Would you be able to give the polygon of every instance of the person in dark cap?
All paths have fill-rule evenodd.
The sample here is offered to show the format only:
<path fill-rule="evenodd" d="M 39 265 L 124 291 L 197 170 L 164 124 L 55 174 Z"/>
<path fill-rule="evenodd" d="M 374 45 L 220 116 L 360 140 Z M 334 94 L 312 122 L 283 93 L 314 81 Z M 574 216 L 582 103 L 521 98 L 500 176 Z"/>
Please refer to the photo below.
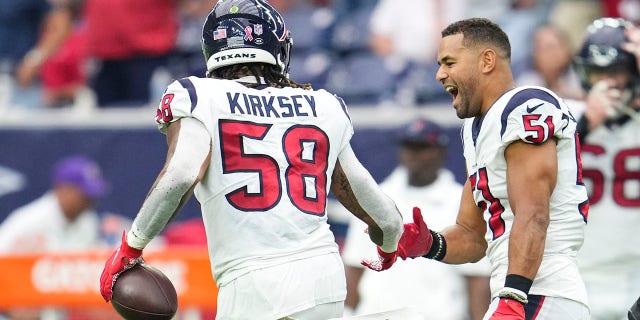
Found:
<path fill-rule="evenodd" d="M 370 314 L 403 308 L 408 308 L 419 313 L 421 317 L 428 319 L 481 319 L 488 306 L 489 296 L 488 263 L 483 260 L 479 263 L 462 266 L 446 266 L 427 259 L 416 260 L 408 263 L 401 261 L 392 268 L 381 273 L 371 271 L 360 264 L 360 257 L 374 249 L 368 242 L 368 235 L 362 231 L 367 227 L 356 219 L 350 219 L 342 255 L 346 267 L 347 293 L 345 304 L 348 313 L 355 315 Z M 422 208 L 426 219 L 436 224 L 435 228 L 444 227 L 455 222 L 462 186 L 456 182 L 452 173 L 443 167 L 447 154 L 449 138 L 443 129 L 437 124 L 424 118 L 418 118 L 398 128 L 393 140 L 398 146 L 398 159 L 400 164 L 381 184 L 382 190 L 394 200 L 401 212 L 409 213 L 414 206 Z M 403 218 L 407 223 L 412 220 L 411 214 L 405 214 Z"/>
<path fill-rule="evenodd" d="M 441 173 L 441 169 L 446 158 L 449 139 L 441 127 L 435 123 L 425 119 L 417 119 L 404 126 L 400 127 L 397 132 L 398 154 L 399 161 L 401 166 L 395 170 L 403 173 L 406 177 L 406 182 L 409 186 L 420 187 L 428 186 L 436 180 Z"/>
<path fill-rule="evenodd" d="M 74 155 L 62 159 L 53 166 L 51 173 L 51 188 L 40 197 L 10 213 L 0 225 L 0 255 L 57 253 L 90 250 L 104 245 L 100 229 L 101 218 L 94 210 L 96 203 L 108 192 L 108 183 L 102 174 L 99 165 L 90 158 L 80 155 Z M 48 316 L 63 319 L 67 310 L 59 308 L 24 307 L 1 310 L 11 319 L 39 319 Z M 95 311 L 97 319 L 105 318 L 102 311 Z"/>
<path fill-rule="evenodd" d="M 102 175 L 101 170 L 97 163 L 84 156 L 71 156 L 62 159 L 53 168 L 51 179 L 52 187 L 41 197 L 21 207 L 10 213 L 0 226 L 0 253 L 30 252 L 56 252 L 86 249 L 98 245 L 100 240 L 99 217 L 93 209 L 98 201 L 107 191 L 108 183 Z"/>

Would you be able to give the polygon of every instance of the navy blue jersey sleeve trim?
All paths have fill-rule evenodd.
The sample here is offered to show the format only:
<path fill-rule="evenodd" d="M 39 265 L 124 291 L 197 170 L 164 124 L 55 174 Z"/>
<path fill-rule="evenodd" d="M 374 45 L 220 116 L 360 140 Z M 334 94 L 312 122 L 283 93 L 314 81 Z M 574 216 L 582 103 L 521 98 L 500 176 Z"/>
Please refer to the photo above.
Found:
<path fill-rule="evenodd" d="M 484 120 L 484 115 L 481 117 L 475 117 L 472 124 L 471 128 L 472 140 L 474 144 L 475 147 L 476 145 L 477 137 L 479 136 L 480 130 L 482 126 L 483 118 Z"/>
<path fill-rule="evenodd" d="M 196 92 L 195 87 L 191 81 L 187 78 L 183 78 L 178 80 L 178 81 L 187 91 L 189 95 L 191 103 L 191 111 L 192 113 L 197 103 L 198 98 Z"/>
<path fill-rule="evenodd" d="M 347 108 L 346 104 L 342 98 L 334 94 L 334 97 L 337 99 L 341 106 L 343 111 L 351 123 L 351 120 L 349 114 L 347 110 Z"/>
<path fill-rule="evenodd" d="M 539 314 L 541 308 L 542 308 L 545 298 L 545 296 L 537 295 L 529 295 L 528 298 L 528 303 L 524 306 L 525 308 L 525 318 L 528 320 L 535 320 Z"/>
<path fill-rule="evenodd" d="M 528 88 L 518 92 L 509 100 L 502 113 L 501 118 L 501 129 L 500 136 L 502 137 L 506 130 L 507 124 L 507 120 L 511 112 L 517 107 L 532 99 L 537 99 L 553 104 L 556 108 L 561 109 L 559 101 L 549 93 L 543 90 L 535 88 Z M 528 107 L 534 109 L 537 107 L 533 105 Z"/>

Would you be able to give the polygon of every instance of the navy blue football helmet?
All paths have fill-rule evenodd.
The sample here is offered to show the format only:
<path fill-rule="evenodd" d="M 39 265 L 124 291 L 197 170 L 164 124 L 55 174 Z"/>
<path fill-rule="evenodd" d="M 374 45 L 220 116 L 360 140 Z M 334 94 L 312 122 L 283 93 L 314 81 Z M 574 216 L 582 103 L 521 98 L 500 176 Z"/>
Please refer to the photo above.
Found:
<path fill-rule="evenodd" d="M 595 20 L 587 29 L 584 42 L 577 55 L 574 59 L 576 69 L 580 77 L 583 88 L 588 91 L 591 87 L 589 80 L 589 74 L 593 71 L 606 71 L 614 68 L 630 71 L 632 78 L 629 86 L 635 85 L 640 77 L 639 75 L 636 57 L 631 53 L 621 48 L 621 44 L 629 41 L 625 34 L 625 29 L 632 23 L 620 18 L 601 18 Z"/>
<path fill-rule="evenodd" d="M 265 63 L 277 66 L 285 77 L 288 73 L 292 39 L 281 15 L 266 0 L 220 0 L 208 15 L 203 27 L 202 40 L 202 47 L 207 66 L 207 76 L 214 70 L 225 66 L 243 63 Z"/>

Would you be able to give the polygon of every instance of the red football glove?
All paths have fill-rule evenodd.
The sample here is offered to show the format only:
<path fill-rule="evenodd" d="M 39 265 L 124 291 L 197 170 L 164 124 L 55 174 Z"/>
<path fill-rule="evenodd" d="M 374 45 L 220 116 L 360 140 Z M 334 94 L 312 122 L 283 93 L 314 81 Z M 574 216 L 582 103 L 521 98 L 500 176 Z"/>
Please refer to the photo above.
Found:
<path fill-rule="evenodd" d="M 361 263 L 362 265 L 367 267 L 372 270 L 377 271 L 381 271 L 389 269 L 396 261 L 398 255 L 397 250 L 391 253 L 387 253 L 381 250 L 380 247 L 377 247 L 377 250 L 379 257 L 378 259 L 364 259 Z"/>
<path fill-rule="evenodd" d="M 500 298 L 497 308 L 488 320 L 525 320 L 525 314 L 524 305 L 518 301 L 506 298 Z"/>
<path fill-rule="evenodd" d="M 404 230 L 398 245 L 398 254 L 404 261 L 408 258 L 415 258 L 424 256 L 430 251 L 433 241 L 433 237 L 429 229 L 424 221 L 419 208 L 414 206 L 413 211 L 413 222 L 404 224 Z"/>
<path fill-rule="evenodd" d="M 106 262 L 100 278 L 100 292 L 106 302 L 110 301 L 112 297 L 112 289 L 118 276 L 123 272 L 131 268 L 137 264 L 143 262 L 142 256 L 142 250 L 136 249 L 129 246 L 126 241 L 126 231 L 123 231 L 122 242 L 119 248 L 115 250 Z"/>

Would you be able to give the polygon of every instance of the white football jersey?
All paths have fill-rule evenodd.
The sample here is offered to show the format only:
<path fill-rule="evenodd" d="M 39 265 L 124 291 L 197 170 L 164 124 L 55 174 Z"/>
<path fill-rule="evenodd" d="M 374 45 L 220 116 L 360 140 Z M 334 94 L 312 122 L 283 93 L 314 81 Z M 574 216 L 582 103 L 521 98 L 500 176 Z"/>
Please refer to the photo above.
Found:
<path fill-rule="evenodd" d="M 168 123 L 184 117 L 194 117 L 206 126 L 212 138 L 211 164 L 193 193 L 201 205 L 207 236 L 211 264 L 216 283 L 220 286 L 250 271 L 339 250 L 327 221 L 326 204 L 332 174 L 340 151 L 349 143 L 353 130 L 345 105 L 340 98 L 323 90 L 316 91 L 291 88 L 276 88 L 265 86 L 250 89 L 239 81 L 251 82 L 252 76 L 237 81 L 190 77 L 174 81 L 167 89 L 157 111 L 157 121 L 161 131 L 165 131 Z"/>
<path fill-rule="evenodd" d="M 640 238 L 637 231 L 640 224 L 640 120 L 629 120 L 621 123 L 613 123 L 609 126 L 603 125 L 592 131 L 582 143 L 583 175 L 590 194 L 589 220 L 585 230 L 585 241 L 578 257 L 579 266 L 587 287 L 592 309 L 593 319 L 622 318 L 626 316 L 627 309 L 633 304 L 640 292 Z"/>
<path fill-rule="evenodd" d="M 586 293 L 576 262 L 576 255 L 582 244 L 588 209 L 587 192 L 581 178 L 581 168 L 576 131 L 576 122 L 563 101 L 550 91 L 541 87 L 518 87 L 503 94 L 491 107 L 483 117 L 466 119 L 462 131 L 465 160 L 476 203 L 484 209 L 484 218 L 487 223 L 486 238 L 488 242 L 487 254 L 492 267 L 491 287 L 494 298 L 503 286 L 507 272 L 509 236 L 514 218 L 507 192 L 505 149 L 511 143 L 518 140 L 534 144 L 539 144 L 553 137 L 557 142 L 558 164 L 557 182 L 550 200 L 550 223 L 548 227 L 543 259 L 529 294 L 568 298 L 586 304 Z"/>
<path fill-rule="evenodd" d="M 633 266 L 636 273 L 640 265 L 640 238 L 637 234 L 637 230 L 640 225 L 640 120 L 630 120 L 622 124 L 609 127 L 603 125 L 591 132 L 583 143 L 581 153 L 584 166 L 583 175 L 590 193 L 590 201 L 589 220 L 586 230 L 586 235 L 591 237 L 586 239 L 579 260 L 581 267 L 587 270 L 606 267 L 618 270 L 627 266 Z"/>

